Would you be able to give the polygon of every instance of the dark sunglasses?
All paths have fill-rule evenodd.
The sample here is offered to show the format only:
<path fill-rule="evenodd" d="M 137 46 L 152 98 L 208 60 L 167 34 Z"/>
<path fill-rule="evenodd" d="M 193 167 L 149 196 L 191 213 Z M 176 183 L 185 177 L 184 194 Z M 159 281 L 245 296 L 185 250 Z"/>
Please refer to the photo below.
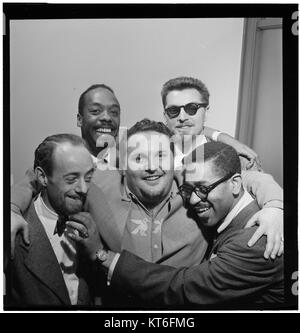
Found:
<path fill-rule="evenodd" d="M 193 192 L 202 200 L 200 201 L 206 201 L 209 193 L 216 187 L 223 182 L 231 178 L 236 172 L 232 172 L 212 184 L 208 186 L 200 185 L 196 185 L 194 186 L 187 183 L 185 183 L 178 188 L 178 192 L 181 196 L 185 204 L 188 203 Z"/>
<path fill-rule="evenodd" d="M 187 103 L 189 104 L 178 106 L 171 106 L 165 109 L 165 111 L 169 118 L 177 118 L 180 113 L 181 108 L 183 108 L 185 112 L 189 115 L 195 115 L 200 108 L 207 107 L 208 104 L 206 103 Z"/>

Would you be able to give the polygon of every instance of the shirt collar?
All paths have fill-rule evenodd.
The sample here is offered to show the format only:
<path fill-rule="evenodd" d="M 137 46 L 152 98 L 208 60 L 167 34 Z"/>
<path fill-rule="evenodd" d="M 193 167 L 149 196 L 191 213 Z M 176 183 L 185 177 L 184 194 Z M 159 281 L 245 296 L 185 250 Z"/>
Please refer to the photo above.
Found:
<path fill-rule="evenodd" d="M 243 195 L 239 201 L 237 203 L 227 215 L 222 223 L 217 230 L 218 233 L 220 233 L 228 227 L 228 226 L 232 221 L 239 213 L 242 209 L 243 209 L 250 203 L 254 200 L 249 193 L 245 190 Z"/>
<path fill-rule="evenodd" d="M 124 190 L 121 196 L 122 196 L 122 200 L 125 201 L 132 202 L 133 200 L 137 201 L 139 205 L 143 207 L 143 209 L 149 213 L 150 213 L 143 203 L 139 200 L 135 194 L 130 191 L 127 185 L 126 181 L 126 177 L 125 176 L 124 186 Z M 157 206 L 163 207 L 168 201 L 174 197 L 174 182 L 173 182 L 169 195 Z M 159 208 L 158 212 L 160 210 Z"/>
<path fill-rule="evenodd" d="M 41 222 L 45 229 L 48 236 L 48 237 L 52 235 L 55 229 L 57 220 L 58 220 L 58 214 L 51 209 L 47 207 L 40 193 L 36 199 L 34 203 L 35 208 L 38 216 L 39 216 Z"/>
<path fill-rule="evenodd" d="M 56 219 L 58 218 L 58 214 L 47 206 L 44 201 L 40 193 L 37 198 L 36 201 L 39 205 L 39 210 L 42 215 L 47 218 Z"/>

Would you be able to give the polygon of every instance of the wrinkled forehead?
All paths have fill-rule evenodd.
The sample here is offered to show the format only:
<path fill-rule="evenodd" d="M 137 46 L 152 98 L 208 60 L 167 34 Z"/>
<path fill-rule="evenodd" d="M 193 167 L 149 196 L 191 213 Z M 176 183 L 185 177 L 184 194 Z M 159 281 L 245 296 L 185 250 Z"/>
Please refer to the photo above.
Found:
<path fill-rule="evenodd" d="M 171 152 L 170 144 L 171 144 L 170 138 L 167 135 L 153 131 L 146 131 L 144 132 L 140 132 L 136 133 L 129 137 L 127 142 L 128 148 L 128 152 L 135 150 L 145 153 L 154 153 L 160 151 Z"/>

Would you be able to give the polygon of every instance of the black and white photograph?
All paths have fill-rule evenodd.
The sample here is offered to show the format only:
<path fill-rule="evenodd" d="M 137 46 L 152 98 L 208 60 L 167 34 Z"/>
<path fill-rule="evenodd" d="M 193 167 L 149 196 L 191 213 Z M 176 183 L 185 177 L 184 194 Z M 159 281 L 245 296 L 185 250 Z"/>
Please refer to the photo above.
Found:
<path fill-rule="evenodd" d="M 45 311 L 89 312 L 156 311 L 289 311 L 298 309 L 298 13 L 298 4 L 138 4 L 55 4 L 3 3 L 3 189 L 3 228 L 4 312 Z M 112 327 L 117 323 L 107 322 L 105 327 Z"/>

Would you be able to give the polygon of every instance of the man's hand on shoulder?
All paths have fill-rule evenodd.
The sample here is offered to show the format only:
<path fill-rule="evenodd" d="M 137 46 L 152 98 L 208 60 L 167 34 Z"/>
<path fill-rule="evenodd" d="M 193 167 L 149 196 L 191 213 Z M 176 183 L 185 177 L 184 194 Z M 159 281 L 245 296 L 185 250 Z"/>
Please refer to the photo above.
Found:
<path fill-rule="evenodd" d="M 29 229 L 28 224 L 25 220 L 22 215 L 15 212 L 11 210 L 11 259 L 15 258 L 14 257 L 14 253 L 15 247 L 16 236 L 18 232 L 22 232 L 23 239 L 26 244 L 28 245 L 30 244 L 29 233 Z"/>
<path fill-rule="evenodd" d="M 248 246 L 252 246 L 256 243 L 258 239 L 264 235 L 268 236 L 267 237 L 267 242 L 266 249 L 263 256 L 267 259 L 271 256 L 272 259 L 282 255 L 284 251 L 283 234 L 283 210 L 273 207 L 267 207 L 269 208 L 264 208 L 258 212 L 250 219 L 246 225 L 246 228 L 258 224 L 259 226 L 248 243 Z"/>

